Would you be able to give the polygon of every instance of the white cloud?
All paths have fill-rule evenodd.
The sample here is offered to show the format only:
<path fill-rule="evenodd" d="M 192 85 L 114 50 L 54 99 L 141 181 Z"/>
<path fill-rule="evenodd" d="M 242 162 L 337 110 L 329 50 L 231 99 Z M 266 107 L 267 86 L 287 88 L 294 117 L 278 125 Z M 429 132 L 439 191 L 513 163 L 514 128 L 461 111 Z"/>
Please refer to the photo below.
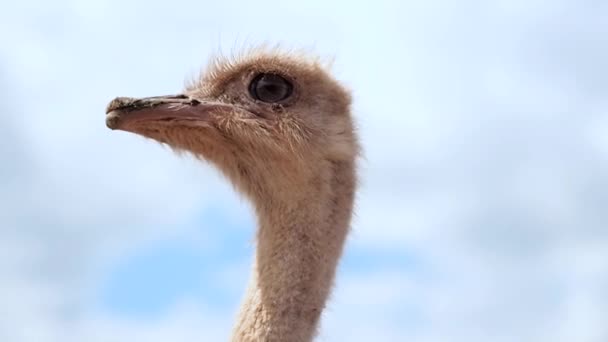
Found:
<path fill-rule="evenodd" d="M 228 340 L 231 325 L 225 319 L 226 313 L 213 312 L 199 307 L 193 307 L 186 302 L 178 303 L 161 318 L 146 321 L 125 319 L 120 321 L 113 317 L 89 317 L 83 325 L 75 327 L 76 331 L 65 341 L 88 341 L 97 342 L 114 341 L 118 342 L 139 341 L 159 342 L 164 341 L 193 341 L 197 340 L 210 341 L 221 341 Z"/>

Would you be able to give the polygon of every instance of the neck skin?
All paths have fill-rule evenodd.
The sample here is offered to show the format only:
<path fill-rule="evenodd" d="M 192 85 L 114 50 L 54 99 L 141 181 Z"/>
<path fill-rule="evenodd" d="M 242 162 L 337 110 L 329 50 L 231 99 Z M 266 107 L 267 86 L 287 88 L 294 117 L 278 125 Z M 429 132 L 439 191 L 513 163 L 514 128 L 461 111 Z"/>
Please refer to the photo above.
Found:
<path fill-rule="evenodd" d="M 258 216 L 257 247 L 252 278 L 232 338 L 233 342 L 258 341 L 281 341 L 308 342 L 315 337 L 320 316 L 331 290 L 337 266 L 349 228 L 354 198 L 355 175 L 353 162 L 331 162 L 331 171 L 327 171 L 326 177 L 320 176 L 303 184 L 287 198 L 254 202 Z"/>

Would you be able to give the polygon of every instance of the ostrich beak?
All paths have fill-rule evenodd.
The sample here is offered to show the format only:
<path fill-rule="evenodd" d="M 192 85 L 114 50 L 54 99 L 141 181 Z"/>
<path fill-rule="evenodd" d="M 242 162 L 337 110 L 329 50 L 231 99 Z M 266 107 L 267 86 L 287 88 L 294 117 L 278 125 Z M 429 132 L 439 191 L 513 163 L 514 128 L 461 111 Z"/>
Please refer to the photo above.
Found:
<path fill-rule="evenodd" d="M 214 102 L 203 102 L 181 94 L 179 95 L 157 96 L 153 97 L 139 98 L 117 97 L 109 103 L 106 109 L 106 124 L 108 128 L 129 131 L 137 128 L 138 124 L 149 122 L 174 121 L 175 120 L 204 122 L 209 120 L 211 111 L 227 107 L 226 104 Z"/>

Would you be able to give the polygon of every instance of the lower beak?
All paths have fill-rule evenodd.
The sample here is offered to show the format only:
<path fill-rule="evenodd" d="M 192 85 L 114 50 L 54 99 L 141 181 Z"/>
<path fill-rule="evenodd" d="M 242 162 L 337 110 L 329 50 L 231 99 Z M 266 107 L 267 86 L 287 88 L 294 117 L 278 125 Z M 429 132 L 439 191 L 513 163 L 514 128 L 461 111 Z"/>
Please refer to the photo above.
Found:
<path fill-rule="evenodd" d="M 210 111 L 225 107 L 226 105 L 219 103 L 198 101 L 185 95 L 170 95 L 168 96 L 159 96 L 143 98 L 134 98 L 120 97 L 116 98 L 109 103 L 106 109 L 106 124 L 108 128 L 130 131 L 132 128 L 136 128 L 140 123 L 148 122 L 171 121 L 177 120 L 204 121 L 208 121 Z"/>

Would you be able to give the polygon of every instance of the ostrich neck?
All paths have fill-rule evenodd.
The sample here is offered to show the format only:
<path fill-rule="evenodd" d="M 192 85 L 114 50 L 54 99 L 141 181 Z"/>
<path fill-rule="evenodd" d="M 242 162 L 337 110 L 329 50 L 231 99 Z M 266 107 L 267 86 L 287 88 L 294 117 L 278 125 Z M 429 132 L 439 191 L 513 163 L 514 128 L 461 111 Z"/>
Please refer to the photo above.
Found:
<path fill-rule="evenodd" d="M 333 162 L 331 172 L 315 181 L 310 182 L 295 195 L 286 200 L 267 203 L 255 203 L 258 218 L 257 247 L 252 279 L 245 297 L 233 336 L 234 342 L 255 341 L 290 341 L 301 342 L 310 341 L 314 338 L 320 316 L 330 292 L 338 263 L 349 228 L 354 197 L 355 179 L 353 162 Z"/>

